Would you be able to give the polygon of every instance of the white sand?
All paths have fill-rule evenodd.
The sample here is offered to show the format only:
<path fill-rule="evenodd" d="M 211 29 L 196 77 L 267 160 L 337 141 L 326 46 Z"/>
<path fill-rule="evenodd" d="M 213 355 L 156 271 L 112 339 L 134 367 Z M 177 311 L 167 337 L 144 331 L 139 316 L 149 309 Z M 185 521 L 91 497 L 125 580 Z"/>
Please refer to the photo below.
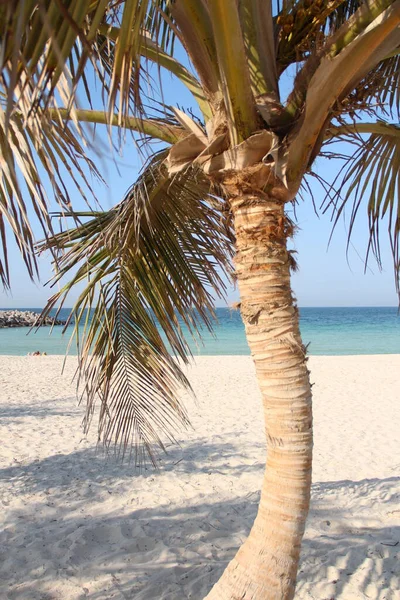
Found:
<path fill-rule="evenodd" d="M 264 460 L 264 442 L 259 397 L 250 357 L 201 357 L 189 373 L 198 397 L 198 404 L 187 403 L 195 431 L 182 432 L 181 447 L 172 447 L 159 472 L 147 471 L 139 475 L 132 467 L 106 462 L 94 449 L 95 431 L 85 440 L 80 429 L 82 410 L 75 405 L 75 387 L 71 380 L 75 360 L 70 360 L 65 374 L 60 377 L 61 357 L 0 357 L 1 494 L 2 510 L 0 529 L 0 598 L 32 600 L 127 600 L 163 600 L 202 599 L 248 532 L 256 512 Z M 296 598 L 321 600 L 352 599 L 400 600 L 400 453 L 399 442 L 400 420 L 399 392 L 400 378 L 400 356 L 316 357 L 310 359 L 315 400 L 315 458 L 312 508 L 305 536 Z"/>

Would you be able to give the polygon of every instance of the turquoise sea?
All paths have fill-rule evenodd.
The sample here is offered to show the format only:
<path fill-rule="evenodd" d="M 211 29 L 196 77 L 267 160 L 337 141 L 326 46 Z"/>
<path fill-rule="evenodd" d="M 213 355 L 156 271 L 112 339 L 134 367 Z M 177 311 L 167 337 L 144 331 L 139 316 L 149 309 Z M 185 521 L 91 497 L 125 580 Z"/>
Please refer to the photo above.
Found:
<path fill-rule="evenodd" d="M 400 317 L 397 307 L 300 308 L 302 334 L 304 343 L 309 344 L 308 351 L 312 355 L 400 354 Z M 0 355 L 23 355 L 38 350 L 42 352 L 46 351 L 49 355 L 65 354 L 72 329 L 71 326 L 63 336 L 62 326 L 54 327 L 50 335 L 50 327 L 44 327 L 35 332 L 25 328 L 0 329 Z M 214 330 L 215 338 L 205 330 L 202 342 L 191 342 L 193 355 L 236 355 L 249 354 L 242 323 L 239 312 L 228 308 L 216 309 L 218 321 Z M 62 309 L 59 318 L 66 319 L 69 309 Z M 69 354 L 76 354 L 76 349 L 72 343 Z M 28 309 L 39 312 L 41 309 Z"/>

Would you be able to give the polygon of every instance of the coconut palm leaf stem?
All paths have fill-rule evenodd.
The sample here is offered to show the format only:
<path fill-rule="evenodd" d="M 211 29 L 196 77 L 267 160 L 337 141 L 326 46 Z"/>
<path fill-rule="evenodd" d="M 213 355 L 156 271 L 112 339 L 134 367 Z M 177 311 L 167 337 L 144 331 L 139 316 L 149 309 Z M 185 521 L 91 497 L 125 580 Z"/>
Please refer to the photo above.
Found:
<path fill-rule="evenodd" d="M 164 141 L 170 144 L 173 144 L 187 135 L 185 130 L 175 125 L 171 125 L 164 121 L 153 119 L 145 119 L 138 117 L 128 117 L 124 121 L 124 128 L 133 130 L 144 135 Z M 120 126 L 119 116 L 115 114 L 110 118 L 105 111 L 76 109 L 72 115 L 67 109 L 59 108 L 48 108 L 46 112 L 51 119 L 60 119 L 64 121 L 72 120 L 72 118 L 76 119 L 80 122 L 85 122 L 116 126 Z"/>
<path fill-rule="evenodd" d="M 387 123 L 383 121 L 372 123 L 352 123 L 335 126 L 330 126 L 325 133 L 325 139 L 330 139 L 348 135 L 352 133 L 359 134 L 376 134 L 397 137 L 395 138 L 400 138 L 400 124 Z"/>

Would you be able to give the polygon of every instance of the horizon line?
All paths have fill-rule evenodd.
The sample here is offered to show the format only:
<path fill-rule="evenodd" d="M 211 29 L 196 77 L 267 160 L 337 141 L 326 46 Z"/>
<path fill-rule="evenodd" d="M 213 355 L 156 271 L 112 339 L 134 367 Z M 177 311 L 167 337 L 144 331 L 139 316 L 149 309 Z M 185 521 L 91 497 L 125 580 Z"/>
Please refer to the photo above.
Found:
<path fill-rule="evenodd" d="M 387 305 L 385 304 L 383 305 L 297 305 L 298 308 L 399 308 L 399 304 L 391 304 Z M 42 310 L 45 308 L 36 306 L 35 307 L 27 306 L 13 306 L 11 307 L 0 307 L 0 310 Z M 213 308 L 225 308 L 233 310 L 237 310 L 237 307 L 230 305 L 217 305 Z M 72 310 L 74 307 L 62 307 L 62 309 L 67 310 Z M 54 307 L 55 310 L 58 307 Z"/>

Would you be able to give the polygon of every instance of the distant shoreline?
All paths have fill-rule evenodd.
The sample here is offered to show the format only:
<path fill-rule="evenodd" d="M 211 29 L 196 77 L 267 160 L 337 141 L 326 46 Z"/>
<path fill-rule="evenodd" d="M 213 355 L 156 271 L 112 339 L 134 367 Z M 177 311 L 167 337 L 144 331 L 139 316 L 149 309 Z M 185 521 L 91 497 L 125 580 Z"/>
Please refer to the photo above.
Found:
<path fill-rule="evenodd" d="M 41 312 L 34 312 L 34 309 L 27 310 L 15 309 L 8 309 L 4 310 L 0 310 L 0 329 L 11 329 L 23 327 L 29 327 L 27 328 L 59 325 L 61 326 L 66 324 L 66 321 L 49 316 L 41 317 Z"/>

